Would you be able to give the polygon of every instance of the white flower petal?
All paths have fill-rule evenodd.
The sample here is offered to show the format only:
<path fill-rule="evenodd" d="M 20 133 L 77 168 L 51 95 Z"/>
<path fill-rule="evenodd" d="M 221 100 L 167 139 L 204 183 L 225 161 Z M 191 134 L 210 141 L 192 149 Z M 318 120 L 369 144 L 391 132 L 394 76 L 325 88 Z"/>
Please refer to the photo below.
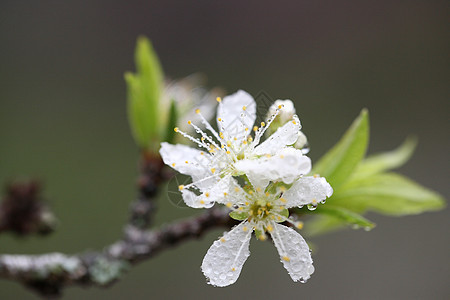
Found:
<path fill-rule="evenodd" d="M 199 178 L 203 178 L 212 175 L 209 167 L 210 163 L 210 155 L 206 153 L 202 154 L 203 152 L 193 148 L 180 144 L 174 145 L 164 142 L 161 145 L 160 153 L 164 163 L 181 173 Z"/>
<path fill-rule="evenodd" d="M 228 175 L 218 180 L 217 178 L 213 179 L 214 183 L 208 188 L 202 190 L 203 192 L 199 195 L 197 195 L 191 191 L 187 189 L 181 189 L 183 199 L 188 206 L 195 208 L 208 208 L 212 207 L 215 202 L 227 205 L 233 205 L 243 201 L 245 193 L 235 180 L 231 175 Z M 195 185 L 199 185 L 196 182 Z"/>
<path fill-rule="evenodd" d="M 209 280 L 209 284 L 221 287 L 227 286 L 234 283 L 238 278 L 242 269 L 243 265 L 250 254 L 249 245 L 251 234 L 253 230 L 248 222 L 243 222 L 236 226 L 221 238 L 212 244 L 204 258 L 201 268 L 204 274 Z"/>
<path fill-rule="evenodd" d="M 274 222 L 272 222 L 273 229 L 270 233 L 280 256 L 281 261 L 291 277 L 293 281 L 297 281 L 304 282 L 309 279 L 314 270 L 313 264 L 308 245 L 299 233 L 292 229 Z"/>
<path fill-rule="evenodd" d="M 181 191 L 183 199 L 187 206 L 194 208 L 211 208 L 214 204 L 216 202 L 206 199 L 202 195 L 198 196 L 193 192 L 187 189 L 182 189 Z"/>
<path fill-rule="evenodd" d="M 292 183 L 299 177 L 310 172 L 311 168 L 311 161 L 308 157 L 303 155 L 301 151 L 293 148 L 284 148 L 275 155 L 276 156 L 263 157 L 256 159 L 247 159 L 239 161 L 235 164 L 235 168 L 239 171 L 247 174 L 252 181 L 256 182 L 260 182 L 263 184 L 269 181 L 282 181 L 288 184 Z"/>
<path fill-rule="evenodd" d="M 288 208 L 306 205 L 316 202 L 317 203 L 331 196 L 333 192 L 333 190 L 329 183 L 322 177 L 306 176 L 301 178 L 297 181 L 283 194 L 283 198 L 287 201 L 285 205 Z"/>
<path fill-rule="evenodd" d="M 243 90 L 239 90 L 234 94 L 224 97 L 218 108 L 217 117 L 219 130 L 223 131 L 225 137 L 233 142 L 235 137 L 240 142 L 247 137 L 247 136 L 251 131 L 256 118 L 256 104 L 252 96 Z"/>
<path fill-rule="evenodd" d="M 288 122 L 282 126 L 274 133 L 262 143 L 254 149 L 254 155 L 260 155 L 269 154 L 273 155 L 283 148 L 287 146 L 292 145 L 297 141 L 298 137 L 298 133 L 301 127 L 300 121 L 296 115 L 294 115 L 293 120 Z"/>

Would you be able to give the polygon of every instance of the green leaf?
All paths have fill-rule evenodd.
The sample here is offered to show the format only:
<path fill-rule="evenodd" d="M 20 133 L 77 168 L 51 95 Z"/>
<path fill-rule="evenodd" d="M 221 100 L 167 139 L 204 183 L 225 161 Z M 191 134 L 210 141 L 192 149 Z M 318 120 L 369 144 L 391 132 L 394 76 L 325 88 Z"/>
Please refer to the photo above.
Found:
<path fill-rule="evenodd" d="M 230 217 L 236 220 L 241 221 L 247 219 L 249 216 L 247 212 L 233 211 L 229 213 Z"/>
<path fill-rule="evenodd" d="M 349 210 L 342 207 L 329 205 L 324 205 L 317 209 L 315 213 L 327 215 L 341 220 L 346 223 L 351 225 L 355 228 L 363 228 L 369 230 L 376 226 L 374 223 L 368 220 L 361 215 Z"/>
<path fill-rule="evenodd" d="M 403 144 L 396 149 L 392 151 L 374 155 L 363 160 L 356 170 L 353 175 L 354 178 L 358 178 L 365 177 L 382 172 L 388 170 L 400 167 L 408 161 L 414 152 L 417 145 L 417 139 L 412 137 L 408 137 L 403 143 Z"/>
<path fill-rule="evenodd" d="M 438 210 L 444 207 L 445 204 L 443 198 L 438 194 L 400 175 L 393 173 L 382 173 L 359 179 L 354 179 L 346 184 L 329 199 L 329 202 L 336 206 L 344 207 L 353 211 L 360 212 L 364 212 L 368 210 L 375 211 L 383 214 L 399 216 L 422 213 L 421 212 Z"/>
<path fill-rule="evenodd" d="M 306 236 L 315 236 L 320 235 L 338 230 L 345 227 L 346 223 L 341 219 L 333 217 L 326 215 L 316 215 L 313 219 L 306 223 L 305 224 L 304 231 Z"/>
<path fill-rule="evenodd" d="M 169 142 L 167 143 L 172 143 L 175 137 L 176 132 L 174 130 L 177 124 L 178 120 L 178 110 L 176 106 L 176 104 L 174 100 L 172 100 L 170 104 L 169 115 L 168 121 L 165 130 L 166 132 L 164 141 Z"/>
<path fill-rule="evenodd" d="M 125 76 L 128 91 L 127 95 L 128 99 L 128 116 L 132 132 L 136 142 L 142 149 L 148 149 L 152 143 L 157 143 L 159 148 L 159 141 L 161 140 L 159 136 L 160 128 L 159 130 L 160 118 L 159 104 L 163 82 L 163 75 L 159 61 L 155 53 L 149 40 L 144 37 L 138 38 L 135 54 L 135 61 L 137 72 L 136 74 L 126 73 Z"/>
<path fill-rule="evenodd" d="M 314 174 L 319 174 L 327 179 L 331 186 L 335 189 L 346 181 L 352 173 L 364 156 L 366 152 L 369 138 L 369 126 L 368 113 L 366 109 L 363 109 L 360 114 L 355 120 L 338 143 L 317 162 L 312 172 Z"/>

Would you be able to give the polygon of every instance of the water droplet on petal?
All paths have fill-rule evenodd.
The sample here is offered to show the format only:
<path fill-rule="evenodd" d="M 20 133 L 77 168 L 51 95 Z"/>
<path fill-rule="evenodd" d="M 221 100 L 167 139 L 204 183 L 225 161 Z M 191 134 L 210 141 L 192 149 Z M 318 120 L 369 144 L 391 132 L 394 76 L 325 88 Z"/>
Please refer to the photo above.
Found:
<path fill-rule="evenodd" d="M 309 204 L 308 203 L 307 208 L 312 211 L 316 209 L 317 207 L 317 205 Z"/>

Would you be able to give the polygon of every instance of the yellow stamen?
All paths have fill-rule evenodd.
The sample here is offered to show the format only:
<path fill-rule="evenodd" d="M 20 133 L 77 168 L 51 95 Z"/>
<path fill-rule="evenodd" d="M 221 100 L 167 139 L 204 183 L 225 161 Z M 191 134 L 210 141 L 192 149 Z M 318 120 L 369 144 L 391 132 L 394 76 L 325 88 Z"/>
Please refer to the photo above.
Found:
<path fill-rule="evenodd" d="M 221 97 L 217 97 L 216 100 L 217 102 L 221 102 L 222 101 Z"/>
<path fill-rule="evenodd" d="M 280 200 L 282 203 L 286 203 L 288 201 L 284 198 L 280 198 Z"/>
<path fill-rule="evenodd" d="M 248 107 L 244 106 L 241 108 L 245 111 L 247 108 Z"/>
<path fill-rule="evenodd" d="M 189 120 L 188 123 L 190 125 L 193 123 Z"/>
<path fill-rule="evenodd" d="M 215 168 L 211 168 L 212 175 L 213 174 L 217 171 L 216 170 Z"/>
<path fill-rule="evenodd" d="M 174 163 L 172 163 L 172 167 L 175 167 L 176 164 Z"/>
<path fill-rule="evenodd" d="M 258 129 L 257 125 L 256 127 L 255 125 L 253 128 L 253 132 L 254 130 L 256 132 Z"/>
<path fill-rule="evenodd" d="M 233 203 L 230 202 L 226 203 L 226 206 L 229 208 L 233 207 L 232 206 L 232 204 Z"/>
<path fill-rule="evenodd" d="M 200 109 L 196 109 L 195 112 L 196 114 L 200 114 Z"/>
<path fill-rule="evenodd" d="M 221 239 L 220 237 L 220 242 L 224 243 L 226 240 L 222 237 Z"/>
<path fill-rule="evenodd" d="M 266 125 L 265 122 L 261 122 L 261 127 L 264 127 Z"/>
<path fill-rule="evenodd" d="M 178 132 L 179 130 L 178 126 L 177 128 L 176 126 L 174 129 L 175 132 Z"/>
<path fill-rule="evenodd" d="M 290 262 L 290 258 L 286 256 L 283 256 L 282 258 L 283 260 L 288 262 L 289 260 Z"/>
<path fill-rule="evenodd" d="M 205 195 L 207 197 L 211 196 L 210 195 L 209 192 L 206 192 Z"/>
<path fill-rule="evenodd" d="M 297 223 L 296 224 L 296 228 L 301 229 L 299 230 L 303 229 L 304 224 L 302 223 L 304 222 L 299 222 Z"/>
<path fill-rule="evenodd" d="M 184 189 L 184 185 L 179 185 L 178 188 L 180 191 Z"/>

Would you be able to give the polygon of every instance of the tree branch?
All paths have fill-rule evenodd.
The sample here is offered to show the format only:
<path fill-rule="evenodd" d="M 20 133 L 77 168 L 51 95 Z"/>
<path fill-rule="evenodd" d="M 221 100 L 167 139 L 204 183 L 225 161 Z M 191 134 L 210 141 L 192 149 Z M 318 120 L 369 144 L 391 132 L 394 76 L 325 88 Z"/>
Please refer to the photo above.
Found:
<path fill-rule="evenodd" d="M 54 230 L 56 223 L 56 219 L 46 203 L 40 196 L 41 184 L 36 181 L 29 181 L 25 182 L 18 182 L 6 184 L 6 195 L 0 204 L 0 233 L 8 231 L 20 236 L 32 234 L 40 234 L 42 235 L 50 233 Z"/>
<path fill-rule="evenodd" d="M 106 247 L 104 251 L 84 254 L 68 255 L 57 253 L 52 253 L 40 255 L 0 255 L 0 277 L 20 282 L 46 296 L 55 296 L 60 295 L 61 289 L 69 285 L 92 285 L 103 286 L 115 282 L 128 268 L 130 264 L 135 264 L 149 258 L 170 247 L 193 238 L 198 238 L 211 229 L 221 226 L 231 226 L 235 223 L 228 215 L 229 211 L 225 209 L 213 208 L 198 216 L 185 220 L 172 223 L 157 230 L 143 231 L 131 225 L 126 226 L 124 238 Z"/>
<path fill-rule="evenodd" d="M 140 175 L 138 181 L 138 195 L 136 200 L 132 203 L 129 223 L 125 225 L 123 238 L 106 247 L 103 251 L 70 255 L 59 253 L 51 253 L 39 255 L 0 255 L 0 278 L 17 281 L 33 289 L 44 296 L 59 296 L 63 288 L 70 285 L 89 285 L 104 286 L 114 283 L 132 265 L 152 257 L 163 250 L 193 238 L 198 238 L 209 230 L 221 226 L 231 226 L 237 223 L 228 216 L 229 210 L 217 208 L 210 209 L 198 216 L 186 220 L 178 221 L 154 230 L 145 231 L 150 226 L 156 206 L 155 202 L 159 184 L 168 177 L 164 172 L 164 165 L 159 156 L 145 156 L 140 166 Z"/>

